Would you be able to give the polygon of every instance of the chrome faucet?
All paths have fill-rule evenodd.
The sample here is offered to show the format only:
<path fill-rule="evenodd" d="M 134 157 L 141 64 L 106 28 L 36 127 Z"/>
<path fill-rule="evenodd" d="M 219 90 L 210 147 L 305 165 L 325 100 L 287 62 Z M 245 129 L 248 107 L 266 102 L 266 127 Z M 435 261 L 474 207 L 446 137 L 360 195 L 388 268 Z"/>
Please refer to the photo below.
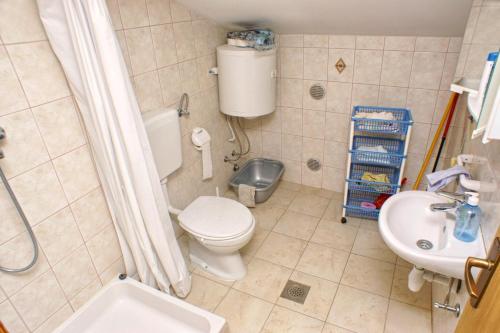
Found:
<path fill-rule="evenodd" d="M 436 212 L 444 212 L 449 211 L 454 209 L 459 205 L 457 204 L 462 204 L 466 202 L 467 195 L 466 194 L 454 193 L 442 191 L 437 191 L 436 194 L 452 200 L 454 201 L 452 202 L 440 203 L 435 203 L 430 205 L 430 207 L 431 211 Z"/>

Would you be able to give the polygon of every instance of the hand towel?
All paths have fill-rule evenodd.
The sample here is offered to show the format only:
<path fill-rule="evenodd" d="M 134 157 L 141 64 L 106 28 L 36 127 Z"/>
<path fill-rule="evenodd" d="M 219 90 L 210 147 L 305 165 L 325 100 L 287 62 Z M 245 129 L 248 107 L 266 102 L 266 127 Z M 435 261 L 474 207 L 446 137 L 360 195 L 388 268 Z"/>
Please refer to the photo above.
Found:
<path fill-rule="evenodd" d="M 462 166 L 457 165 L 451 168 L 445 170 L 441 170 L 427 175 L 426 176 L 428 183 L 427 191 L 433 192 L 437 191 L 446 186 L 453 181 L 458 177 L 463 174 L 470 178 L 469 172 Z"/>
<path fill-rule="evenodd" d="M 248 185 L 244 184 L 239 184 L 238 189 L 238 196 L 239 202 L 248 207 L 255 207 L 255 192 L 256 188 L 253 186 Z"/>

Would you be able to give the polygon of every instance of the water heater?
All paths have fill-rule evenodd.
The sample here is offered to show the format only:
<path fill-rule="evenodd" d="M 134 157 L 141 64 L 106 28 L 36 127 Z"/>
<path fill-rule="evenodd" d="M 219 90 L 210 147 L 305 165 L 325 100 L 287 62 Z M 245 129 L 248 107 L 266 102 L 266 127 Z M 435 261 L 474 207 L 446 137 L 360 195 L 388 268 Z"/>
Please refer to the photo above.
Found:
<path fill-rule="evenodd" d="M 219 88 L 219 99 L 220 109 L 222 113 L 232 116 L 250 118 L 267 115 L 275 110 L 276 106 L 276 49 L 262 51 L 258 51 L 252 48 L 244 48 L 227 45 L 217 47 L 217 65 Z"/>

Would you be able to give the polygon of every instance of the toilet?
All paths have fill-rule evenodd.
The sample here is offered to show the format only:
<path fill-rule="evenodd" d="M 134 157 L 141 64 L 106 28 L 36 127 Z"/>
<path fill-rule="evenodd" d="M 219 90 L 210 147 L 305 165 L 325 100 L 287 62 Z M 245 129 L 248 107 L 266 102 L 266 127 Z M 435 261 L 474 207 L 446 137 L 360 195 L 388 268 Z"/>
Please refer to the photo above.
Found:
<path fill-rule="evenodd" d="M 164 195 L 169 211 L 176 214 L 181 228 L 190 234 L 189 247 L 189 253 L 192 263 L 224 280 L 232 281 L 242 279 L 246 274 L 246 267 L 238 251 L 251 240 L 255 229 L 255 220 L 249 209 L 237 201 L 226 198 L 214 196 L 201 196 L 197 198 L 182 211 L 172 207 L 170 203 L 167 188 L 167 177 L 181 167 L 182 163 L 181 136 L 178 112 L 174 109 L 166 109 L 143 114 L 143 119 L 159 176 L 162 182 Z"/>

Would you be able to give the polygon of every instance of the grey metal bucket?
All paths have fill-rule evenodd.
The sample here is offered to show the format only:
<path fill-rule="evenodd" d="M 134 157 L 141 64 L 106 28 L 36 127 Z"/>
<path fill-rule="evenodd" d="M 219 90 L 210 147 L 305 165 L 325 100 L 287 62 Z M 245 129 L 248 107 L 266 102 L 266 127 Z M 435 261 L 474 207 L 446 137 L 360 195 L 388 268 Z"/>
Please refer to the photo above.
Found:
<path fill-rule="evenodd" d="M 245 184 L 256 188 L 255 197 L 255 202 L 260 203 L 265 201 L 269 198 L 276 188 L 285 169 L 284 164 L 281 162 L 276 160 L 261 158 L 256 158 L 250 160 L 237 172 L 232 176 L 229 183 L 232 189 L 238 194 L 238 188 L 240 184 Z"/>

